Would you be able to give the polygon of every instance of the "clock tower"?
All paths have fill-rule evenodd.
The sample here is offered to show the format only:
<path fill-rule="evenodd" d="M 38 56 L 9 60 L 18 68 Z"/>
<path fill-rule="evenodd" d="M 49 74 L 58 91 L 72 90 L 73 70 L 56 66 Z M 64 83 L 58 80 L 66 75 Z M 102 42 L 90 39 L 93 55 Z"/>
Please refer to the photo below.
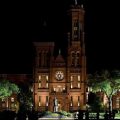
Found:
<path fill-rule="evenodd" d="M 34 95 L 34 101 L 35 109 L 39 111 L 49 110 L 50 111 L 54 111 L 55 105 L 54 107 L 54 102 L 55 98 L 57 101 L 57 105 L 58 111 L 62 110 L 67 111 L 73 111 L 81 109 L 84 109 L 86 104 L 86 58 L 85 54 L 84 33 L 84 10 L 82 6 L 78 5 L 76 0 L 75 5 L 72 5 L 68 13 L 70 23 L 68 27 L 69 27 L 68 38 L 68 46 L 66 46 L 67 50 L 67 53 L 64 58 L 59 50 L 59 55 L 55 56 L 54 55 L 54 50 L 55 44 L 52 42 L 35 42 L 34 45 L 36 54 L 35 58 L 34 75 L 34 92 L 33 97 Z"/>
<path fill-rule="evenodd" d="M 68 11 L 68 14 L 70 22 L 69 27 L 70 25 L 70 32 L 68 32 L 68 46 L 67 63 L 67 77 L 69 84 L 70 89 L 69 90 L 70 108 L 70 110 L 83 109 L 85 109 L 86 101 L 86 60 L 85 51 L 84 34 L 84 16 L 85 12 L 83 7 L 82 5 L 80 6 L 76 4 L 70 7 L 72 8 Z"/>

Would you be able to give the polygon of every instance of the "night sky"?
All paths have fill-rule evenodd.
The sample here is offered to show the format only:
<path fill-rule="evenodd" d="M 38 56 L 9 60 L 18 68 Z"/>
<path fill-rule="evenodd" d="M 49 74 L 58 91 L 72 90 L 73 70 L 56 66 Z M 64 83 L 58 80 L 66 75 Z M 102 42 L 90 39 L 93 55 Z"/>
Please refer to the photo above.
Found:
<path fill-rule="evenodd" d="M 34 57 L 32 43 L 34 41 L 55 41 L 57 47 L 61 49 L 64 54 L 64 47 L 66 43 L 66 35 L 67 31 L 66 24 L 66 16 L 67 16 L 66 12 L 70 4 L 74 1 L 70 0 L 42 0 L 38 2 L 26 2 L 10 1 L 6 3 L 1 3 L 1 9 L 0 20 L 1 18 L 0 27 L 1 31 L 0 38 L 0 73 L 32 73 L 33 61 L 33 55 Z M 98 70 L 105 69 L 120 69 L 120 43 L 119 45 L 120 36 L 119 9 L 119 5 L 116 1 L 115 3 L 109 1 L 105 2 L 104 0 L 78 0 L 78 3 L 83 3 L 86 11 L 85 18 L 85 35 L 86 33 L 85 40 L 86 45 L 87 65 L 87 72 L 90 73 Z M 56 48 L 56 52 L 58 51 Z"/>

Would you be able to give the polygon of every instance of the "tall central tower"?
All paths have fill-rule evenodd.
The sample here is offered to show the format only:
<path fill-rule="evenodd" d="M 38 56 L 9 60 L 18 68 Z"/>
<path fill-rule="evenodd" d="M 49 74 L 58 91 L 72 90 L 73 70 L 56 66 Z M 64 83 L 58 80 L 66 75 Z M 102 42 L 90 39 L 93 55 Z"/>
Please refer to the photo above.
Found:
<path fill-rule="evenodd" d="M 68 12 L 69 20 L 67 21 L 70 21 L 69 24 L 68 41 L 67 52 L 66 57 L 65 59 L 62 55 L 60 51 L 57 56 L 54 56 L 54 50 L 55 44 L 52 42 L 46 42 L 40 43 L 42 42 L 36 42 L 34 43 L 36 54 L 35 58 L 34 75 L 34 101 L 35 109 L 39 111 L 49 110 L 50 111 L 54 111 L 55 105 L 53 100 L 57 99 L 57 109 L 58 111 L 63 110 L 68 111 L 72 111 L 80 109 L 84 109 L 84 107 L 86 104 L 86 58 L 85 54 L 84 33 L 84 10 L 82 6 L 77 5 L 77 1 L 76 0 L 75 5 L 71 6 L 71 7 Z"/>
<path fill-rule="evenodd" d="M 69 24 L 70 28 L 70 32 L 68 34 L 68 57 L 67 63 L 68 79 L 70 83 L 70 87 L 69 92 L 71 100 L 70 109 L 76 110 L 79 106 L 79 109 L 84 109 L 86 102 L 86 60 L 85 51 L 84 34 L 84 16 L 85 12 L 82 6 L 77 5 L 77 2 L 76 4 L 71 6 L 70 10 L 68 12 L 69 20 L 70 20 Z"/>

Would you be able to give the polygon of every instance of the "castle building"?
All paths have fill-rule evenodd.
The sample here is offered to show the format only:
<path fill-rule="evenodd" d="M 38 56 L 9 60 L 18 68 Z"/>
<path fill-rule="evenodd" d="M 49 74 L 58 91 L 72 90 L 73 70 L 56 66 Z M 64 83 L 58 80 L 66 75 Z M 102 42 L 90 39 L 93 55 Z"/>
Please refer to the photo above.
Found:
<path fill-rule="evenodd" d="M 54 99 L 56 98 L 58 102 L 58 111 L 60 110 L 71 111 L 80 109 L 84 109 L 84 108 L 86 104 L 86 58 L 85 53 L 84 32 L 84 16 L 85 12 L 83 6 L 78 6 L 80 5 L 74 4 L 68 11 L 68 13 L 70 24 L 69 23 L 70 30 L 68 33 L 68 41 L 67 45 L 66 58 L 64 58 L 60 51 L 56 58 L 54 55 L 55 42 L 34 42 L 35 52 L 36 52 L 35 57 L 34 76 L 34 94 L 33 92 L 35 110 L 41 111 L 44 110 L 54 111 Z"/>
<path fill-rule="evenodd" d="M 33 83 L 33 98 L 34 104 L 33 106 L 36 111 L 43 111 L 45 110 L 54 111 L 55 105 L 56 104 L 57 104 L 57 111 L 63 110 L 66 111 L 75 111 L 80 109 L 83 110 L 85 109 L 88 97 L 88 92 L 86 91 L 87 87 L 86 82 L 87 77 L 86 74 L 86 57 L 85 53 L 84 32 L 84 18 L 85 12 L 83 6 L 78 5 L 76 0 L 74 6 L 73 4 L 67 13 L 68 15 L 68 21 L 66 21 L 70 24 L 68 25 L 69 29 L 68 33 L 67 44 L 66 48 L 64 52 L 64 57 L 59 49 L 59 53 L 56 57 L 54 54 L 56 45 L 54 42 L 34 42 L 33 45 L 35 49 L 35 54 L 33 70 L 33 74 L 0 74 L 0 80 L 6 79 L 12 81 L 10 82 L 15 83 L 19 85 L 28 84 L 28 86 L 31 80 Z M 7 109 L 16 111 L 17 107 L 18 100 L 17 99 L 17 95 L 14 94 L 9 97 L 7 101 L 5 100 L 7 99 L 0 99 L 0 111 L 3 110 Z M 115 109 L 120 110 L 120 91 L 118 91 L 117 94 L 113 95 L 113 105 L 112 103 L 113 109 Z M 106 98 L 102 93 L 102 100 L 105 106 L 108 102 Z M 55 99 L 58 101 L 55 103 Z"/>

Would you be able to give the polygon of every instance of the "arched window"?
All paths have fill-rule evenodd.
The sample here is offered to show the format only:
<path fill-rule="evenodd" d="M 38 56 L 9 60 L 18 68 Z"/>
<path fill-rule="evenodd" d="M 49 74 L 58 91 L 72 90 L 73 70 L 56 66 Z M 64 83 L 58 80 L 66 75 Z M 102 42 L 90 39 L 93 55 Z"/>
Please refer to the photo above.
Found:
<path fill-rule="evenodd" d="M 74 66 L 75 64 L 75 52 L 73 50 L 71 53 L 71 66 Z"/>
<path fill-rule="evenodd" d="M 75 57 L 75 52 L 71 52 L 71 56 L 74 57 Z"/>
<path fill-rule="evenodd" d="M 76 66 L 80 66 L 80 53 L 79 52 L 80 51 L 76 52 Z"/>

